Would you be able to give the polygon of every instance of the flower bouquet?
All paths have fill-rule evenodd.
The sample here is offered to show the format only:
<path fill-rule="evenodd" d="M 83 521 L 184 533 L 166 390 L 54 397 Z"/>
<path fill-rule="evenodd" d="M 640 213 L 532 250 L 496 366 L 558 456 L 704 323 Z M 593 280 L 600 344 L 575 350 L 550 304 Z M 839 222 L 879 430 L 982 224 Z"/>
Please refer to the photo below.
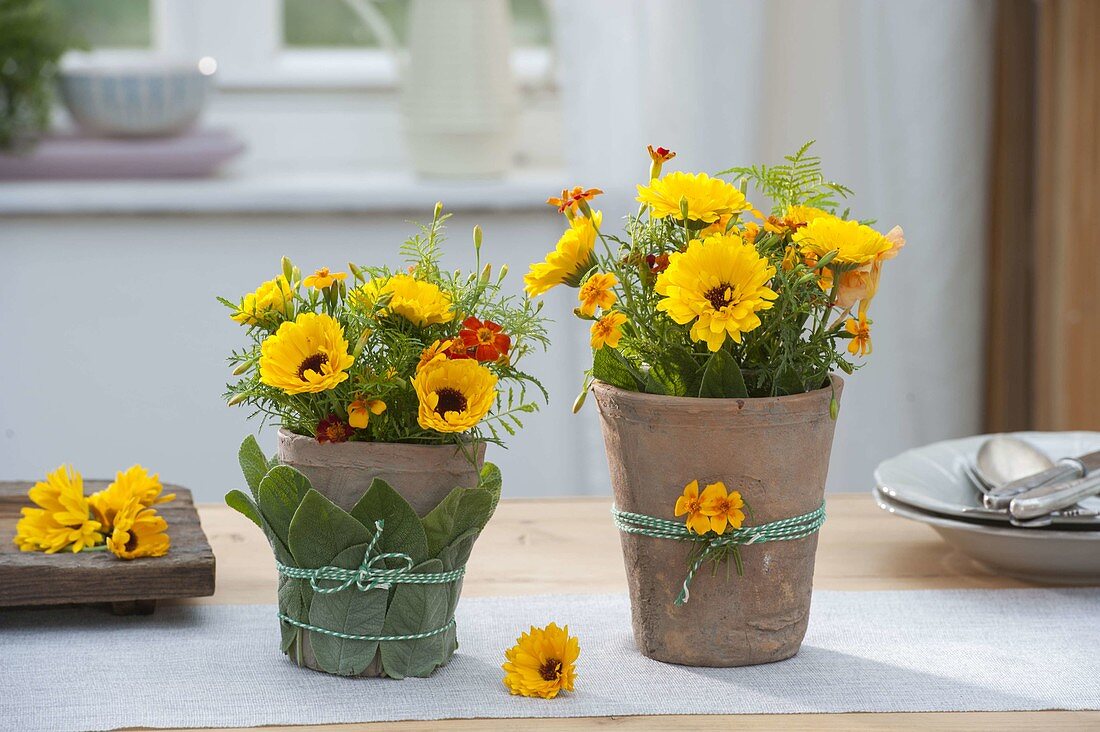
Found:
<path fill-rule="evenodd" d="M 603 217 L 590 203 L 600 190 L 575 188 L 549 200 L 567 218 L 568 228 L 546 260 L 532 265 L 525 279 L 528 295 L 537 296 L 560 284 L 577 288 L 576 317 L 589 322 L 593 360 L 575 410 L 593 390 L 601 418 L 632 598 L 634 635 L 643 653 L 659 660 L 703 666 L 732 666 L 780 660 L 796 653 L 805 632 L 809 609 L 817 531 L 824 519 L 824 485 L 843 381 L 835 372 L 853 373 L 854 358 L 871 354 L 869 307 L 877 291 L 883 264 L 905 244 L 900 227 L 884 235 L 839 208 L 849 189 L 824 177 L 808 143 L 780 165 L 732 168 L 717 175 L 660 172 L 675 153 L 651 146 L 649 182 L 638 186 L 639 210 L 627 218 L 622 235 L 603 230 Z M 774 205 L 767 215 L 746 198 L 750 184 Z"/>
<path fill-rule="evenodd" d="M 281 274 L 235 302 L 224 300 L 234 320 L 246 327 L 250 345 L 230 358 L 240 379 L 228 387 L 229 404 L 246 404 L 280 425 L 277 456 L 269 461 L 250 436 L 238 453 L 249 491 L 230 491 L 226 502 L 264 529 L 277 559 L 282 650 L 300 665 L 343 676 L 425 676 L 449 660 L 457 647 L 454 615 L 466 561 L 476 539 L 496 508 L 501 488 L 500 470 L 484 461 L 485 446 L 522 427 L 521 416 L 538 408 L 528 390 L 546 394 L 537 380 L 517 367 L 530 348 L 547 344 L 540 307 L 501 291 L 507 270 L 481 264 L 481 229 L 474 229 L 475 272 L 444 272 L 439 265 L 445 217 L 437 204 L 431 223 L 402 245 L 406 268 L 349 265 L 351 274 L 320 269 L 306 277 L 285 257 Z"/>

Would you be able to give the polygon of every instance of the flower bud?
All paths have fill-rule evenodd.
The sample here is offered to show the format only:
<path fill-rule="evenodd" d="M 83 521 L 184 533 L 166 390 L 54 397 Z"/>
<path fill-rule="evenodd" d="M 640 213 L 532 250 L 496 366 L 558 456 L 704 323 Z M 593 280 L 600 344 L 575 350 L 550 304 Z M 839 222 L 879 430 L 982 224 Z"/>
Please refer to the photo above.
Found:
<path fill-rule="evenodd" d="M 577 414 L 583 406 L 586 400 L 588 392 L 586 387 L 576 398 L 573 404 L 572 409 L 572 413 Z"/>
<path fill-rule="evenodd" d="M 247 393 L 238 393 L 228 400 L 227 406 L 235 406 L 241 403 L 247 399 Z"/>
<path fill-rule="evenodd" d="M 492 267 L 491 263 L 486 263 L 481 273 L 479 281 L 483 284 L 487 284 L 490 280 Z"/>
<path fill-rule="evenodd" d="M 479 252 L 482 245 L 482 240 L 483 236 L 481 227 L 479 225 L 475 225 L 473 229 L 473 238 L 475 250 Z"/>
<path fill-rule="evenodd" d="M 501 266 L 498 276 L 497 281 L 498 284 L 503 281 L 508 272 L 508 266 L 509 265 L 505 264 Z"/>
<path fill-rule="evenodd" d="M 689 209 L 688 202 L 686 196 L 680 198 L 679 204 L 679 208 L 681 213 L 682 220 L 687 221 L 688 219 L 688 213 Z"/>
<path fill-rule="evenodd" d="M 281 267 L 284 278 L 290 283 L 295 283 L 294 274 L 295 269 L 293 266 L 291 260 L 286 256 L 281 257 Z"/>
<path fill-rule="evenodd" d="M 830 264 L 838 254 L 840 250 L 834 249 L 822 256 L 814 266 L 814 269 L 820 269 Z"/>
<path fill-rule="evenodd" d="M 352 353 L 353 358 L 358 358 L 365 346 L 368 339 L 373 332 L 369 329 L 365 329 L 361 334 L 357 340 Z"/>
<path fill-rule="evenodd" d="M 443 203 L 439 200 L 435 205 L 433 212 L 433 221 L 438 219 L 442 213 L 443 207 Z"/>
<path fill-rule="evenodd" d="M 238 376 L 242 375 L 251 369 L 254 365 L 256 361 L 248 361 L 238 365 L 238 366 L 233 369 L 232 374 L 234 376 Z"/>

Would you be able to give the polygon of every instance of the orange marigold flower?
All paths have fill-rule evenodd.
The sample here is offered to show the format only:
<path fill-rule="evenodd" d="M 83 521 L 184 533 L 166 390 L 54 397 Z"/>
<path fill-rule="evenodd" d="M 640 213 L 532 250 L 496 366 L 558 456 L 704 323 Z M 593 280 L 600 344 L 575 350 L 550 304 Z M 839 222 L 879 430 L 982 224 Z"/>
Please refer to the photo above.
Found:
<path fill-rule="evenodd" d="M 319 443 L 337 443 L 346 442 L 352 434 L 352 429 L 350 425 L 343 421 L 336 414 L 331 414 L 323 419 L 317 424 L 316 431 L 316 438 Z"/>
<path fill-rule="evenodd" d="M 563 189 L 560 198 L 551 197 L 547 199 L 547 204 L 558 208 L 559 213 L 567 214 L 576 212 L 583 202 L 588 202 L 604 192 L 600 189 L 594 188 L 586 189 L 576 186 L 570 190 L 568 189 Z"/>
<path fill-rule="evenodd" d="M 666 148 L 658 146 L 656 149 L 652 145 L 648 145 L 647 149 L 651 159 L 655 163 L 662 164 L 676 157 L 676 153 Z"/>
<path fill-rule="evenodd" d="M 694 480 L 685 486 L 683 494 L 677 499 L 674 510 L 675 517 L 687 514 L 685 522 L 688 529 L 698 534 L 704 534 L 711 529 L 711 518 L 703 513 L 703 504 L 700 496 L 698 480 Z"/>
<path fill-rule="evenodd" d="M 846 321 L 845 328 L 848 333 L 852 335 L 848 348 L 849 353 L 853 355 L 866 356 L 872 352 L 872 347 L 869 327 L 870 323 L 866 318 L 864 314 L 861 314 L 858 320 L 850 318 Z"/>
<path fill-rule="evenodd" d="M 357 399 L 348 405 L 348 424 L 352 427 L 358 429 L 364 429 L 368 426 L 370 415 L 378 415 L 386 411 L 387 406 L 383 400 L 377 399 Z"/>
<path fill-rule="evenodd" d="M 459 332 L 459 337 L 468 355 L 472 350 L 474 358 L 483 362 L 494 362 L 506 357 L 511 346 L 511 340 L 509 336 L 503 333 L 501 326 L 489 320 L 482 321 L 472 316 L 463 321 L 463 329 Z"/>
<path fill-rule="evenodd" d="M 652 274 L 659 274 L 667 269 L 669 265 L 669 254 L 650 254 L 646 255 L 646 263 L 649 269 Z"/>
<path fill-rule="evenodd" d="M 473 356 L 469 351 L 469 349 L 460 338 L 456 338 L 450 341 L 450 346 L 444 349 L 447 359 L 454 360 L 473 358 Z"/>

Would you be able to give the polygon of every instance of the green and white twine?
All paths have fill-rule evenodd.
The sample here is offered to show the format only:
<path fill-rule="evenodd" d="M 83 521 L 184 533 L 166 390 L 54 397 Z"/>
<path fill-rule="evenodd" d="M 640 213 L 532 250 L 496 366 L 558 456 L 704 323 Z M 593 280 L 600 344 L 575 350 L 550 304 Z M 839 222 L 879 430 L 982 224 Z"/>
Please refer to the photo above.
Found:
<path fill-rule="evenodd" d="M 782 541 L 802 539 L 816 533 L 825 521 L 825 502 L 816 509 L 800 516 L 775 521 L 757 526 L 745 526 L 733 529 L 721 535 L 701 535 L 690 531 L 684 523 L 619 510 L 613 506 L 612 511 L 617 528 L 622 532 L 654 538 L 707 544 L 691 565 L 675 602 L 678 607 L 687 602 L 690 595 L 689 586 L 702 564 L 723 548 L 742 546 L 773 541 Z"/>
<path fill-rule="evenodd" d="M 384 520 L 377 520 L 375 524 L 375 532 L 364 553 L 363 559 L 357 570 L 328 566 L 312 569 L 289 566 L 276 561 L 276 566 L 280 575 L 294 579 L 308 579 L 313 592 L 320 594 L 330 594 L 353 589 L 363 592 L 374 590 L 388 591 L 394 584 L 444 584 L 457 581 L 464 576 L 465 566 L 439 573 L 412 573 L 414 562 L 410 555 L 400 552 L 375 553 L 383 532 Z M 280 611 L 277 616 L 283 621 L 303 629 L 349 640 L 372 641 L 395 641 L 416 640 L 433 636 L 446 631 L 455 625 L 455 620 L 453 616 L 441 627 L 416 634 L 383 636 L 349 634 L 312 625 L 286 615 Z M 393 569 L 386 568 L 386 559 L 397 559 L 406 566 Z M 323 586 L 318 582 L 334 582 L 339 584 Z"/>

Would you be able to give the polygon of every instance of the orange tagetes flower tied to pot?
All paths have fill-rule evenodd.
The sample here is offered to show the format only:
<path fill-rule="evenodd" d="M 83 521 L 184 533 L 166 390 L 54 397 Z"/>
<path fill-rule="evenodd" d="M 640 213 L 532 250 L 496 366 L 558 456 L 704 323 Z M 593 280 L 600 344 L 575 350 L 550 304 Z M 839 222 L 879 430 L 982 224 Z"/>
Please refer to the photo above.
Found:
<path fill-rule="evenodd" d="M 154 506 L 174 499 L 174 494 L 163 495 L 158 474 L 151 475 L 139 464 L 116 474 L 116 479 L 101 490 L 86 497 L 82 475 L 70 466 L 61 466 L 31 488 L 27 495 L 35 506 L 21 509 L 22 518 L 18 522 L 14 541 L 21 551 L 76 552 L 106 549 L 120 559 L 164 556 L 170 547 L 166 521 L 158 514 Z"/>
<path fill-rule="evenodd" d="M 524 280 L 529 297 L 540 297 L 561 285 L 578 288 L 575 316 L 590 323 L 593 358 L 575 407 L 579 408 L 593 379 L 619 388 L 674 397 L 738 398 L 792 395 L 829 387 L 831 372 L 854 373 L 857 359 L 871 354 L 869 308 L 878 291 L 884 263 L 896 257 L 906 242 L 900 226 L 882 235 L 869 222 L 848 218 L 849 189 L 824 177 L 819 159 L 810 153 L 811 141 L 778 164 L 730 168 L 716 175 L 663 169 L 678 156 L 667 147 L 647 146 L 648 176 L 637 187 L 638 213 L 627 217 L 623 232 L 604 232 L 602 213 L 587 206 L 594 189 L 577 186 L 550 200 L 566 217 L 567 230 L 544 260 L 532 265 Z M 770 198 L 770 212 L 762 211 L 756 204 Z"/>
<path fill-rule="evenodd" d="M 501 666 L 505 673 L 503 683 L 513 695 L 553 699 L 562 691 L 573 692 L 576 676 L 575 666 L 580 652 L 579 642 L 576 637 L 570 636 L 568 626 L 560 627 L 554 622 L 543 628 L 531 627 L 530 631 L 517 638 L 516 645 L 505 652 L 506 662 Z"/>
<path fill-rule="evenodd" d="M 437 204 L 431 221 L 398 248 L 405 261 L 396 266 L 349 264 L 344 272 L 321 266 L 307 276 L 287 258 L 282 259 L 280 275 L 238 301 L 222 300 L 245 331 L 247 345 L 230 357 L 236 379 L 226 394 L 229 405 L 246 404 L 292 433 L 315 438 L 319 443 L 380 442 L 468 445 L 479 442 L 498 442 L 521 425 L 521 416 L 537 409 L 528 392 L 546 393 L 535 378 L 522 369 L 523 358 L 533 349 L 548 344 L 540 303 L 504 292 L 507 268 L 481 262 L 482 230 L 474 226 L 472 274 L 441 268 L 444 225 L 448 217 Z M 591 255 L 596 232 L 587 215 L 576 215 L 577 223 L 563 247 L 566 253 L 552 265 L 565 278 L 577 264 L 570 257 L 584 259 Z M 598 189 L 577 189 L 564 192 L 562 202 L 570 211 L 585 212 Z"/>

